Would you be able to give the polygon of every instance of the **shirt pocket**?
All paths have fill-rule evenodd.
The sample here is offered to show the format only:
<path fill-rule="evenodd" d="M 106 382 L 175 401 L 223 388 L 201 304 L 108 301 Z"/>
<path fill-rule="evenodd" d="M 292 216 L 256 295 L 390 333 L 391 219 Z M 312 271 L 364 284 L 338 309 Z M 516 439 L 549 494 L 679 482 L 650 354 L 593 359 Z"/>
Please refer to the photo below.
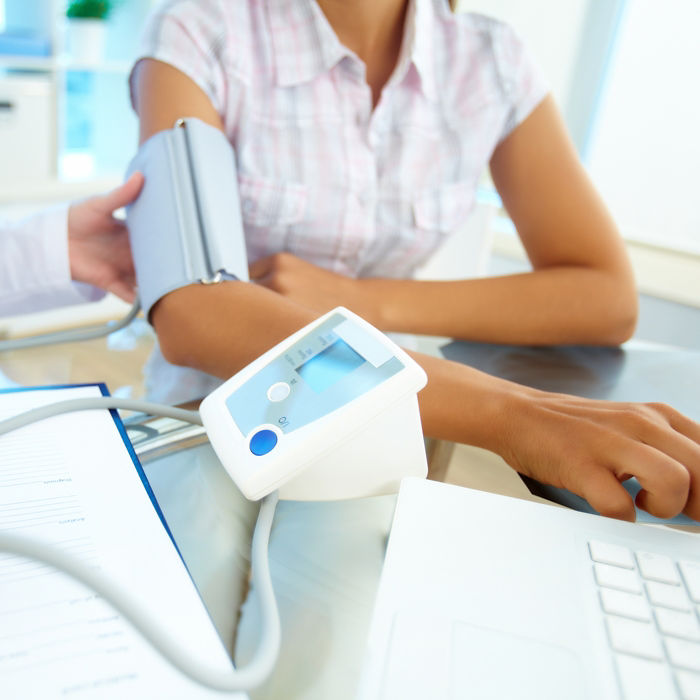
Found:
<path fill-rule="evenodd" d="M 461 181 L 441 185 L 437 187 L 419 192 L 413 199 L 412 207 L 414 220 L 416 228 L 425 232 L 432 232 L 436 234 L 447 235 L 451 234 L 464 224 L 474 205 L 475 197 L 475 187 L 470 181 Z"/>
<path fill-rule="evenodd" d="M 241 207 L 241 213 L 244 223 L 256 227 L 271 227 L 288 226 L 303 221 L 306 216 L 308 194 L 307 189 L 303 184 L 278 181 L 263 177 L 239 175 L 238 182 Z"/>
<path fill-rule="evenodd" d="M 238 179 L 241 214 L 245 233 L 248 261 L 252 262 L 268 255 L 285 251 L 295 252 L 295 237 L 308 217 L 308 190 L 303 184 L 278 181 L 264 177 L 239 175 Z"/>

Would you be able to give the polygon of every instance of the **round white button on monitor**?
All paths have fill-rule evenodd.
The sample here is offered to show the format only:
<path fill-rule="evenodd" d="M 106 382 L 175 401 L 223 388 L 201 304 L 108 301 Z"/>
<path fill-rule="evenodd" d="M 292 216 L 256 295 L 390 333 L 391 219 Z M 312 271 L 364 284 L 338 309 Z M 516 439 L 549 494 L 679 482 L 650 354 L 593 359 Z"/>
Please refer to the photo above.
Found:
<path fill-rule="evenodd" d="M 290 385 L 285 382 L 277 382 L 269 387 L 267 394 L 268 399 L 272 402 L 278 402 L 283 400 L 289 396 L 291 389 Z"/>

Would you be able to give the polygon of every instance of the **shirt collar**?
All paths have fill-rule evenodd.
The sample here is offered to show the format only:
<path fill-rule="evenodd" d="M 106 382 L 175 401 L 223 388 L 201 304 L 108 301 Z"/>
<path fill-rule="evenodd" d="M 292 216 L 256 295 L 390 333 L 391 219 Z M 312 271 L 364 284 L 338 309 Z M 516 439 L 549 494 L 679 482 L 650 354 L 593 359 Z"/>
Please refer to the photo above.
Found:
<path fill-rule="evenodd" d="M 325 16 L 314 0 L 271 0 L 268 4 L 268 18 L 274 55 L 277 85 L 290 86 L 307 82 L 331 68 L 343 58 L 352 55 L 340 42 Z"/>
<path fill-rule="evenodd" d="M 315 0 L 272 0 L 268 4 L 268 17 L 275 61 L 276 81 L 279 86 L 290 86 L 307 82 L 331 68 L 344 58 L 354 54 L 340 42 Z M 395 71 L 390 81 L 398 83 L 404 78 L 413 64 L 418 74 L 424 94 L 430 100 L 437 100 L 434 57 L 434 31 L 436 4 L 446 0 L 409 0 L 401 52 Z"/>
<path fill-rule="evenodd" d="M 434 48 L 435 0 L 409 0 L 406 18 L 401 52 L 391 82 L 401 82 L 413 65 L 418 75 L 424 95 L 431 101 L 437 100 L 437 92 L 435 76 Z"/>

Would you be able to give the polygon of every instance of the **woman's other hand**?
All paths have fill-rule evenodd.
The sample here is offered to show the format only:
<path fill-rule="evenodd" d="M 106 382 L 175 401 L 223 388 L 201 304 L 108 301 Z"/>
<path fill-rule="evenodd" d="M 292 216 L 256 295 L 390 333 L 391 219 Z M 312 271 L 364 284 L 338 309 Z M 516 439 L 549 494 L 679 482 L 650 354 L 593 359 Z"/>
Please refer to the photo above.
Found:
<path fill-rule="evenodd" d="M 336 273 L 317 266 L 289 253 L 283 252 L 264 257 L 249 265 L 250 280 L 255 282 L 315 312 L 324 313 L 338 306 L 343 306 L 381 328 L 381 322 L 377 315 L 377 305 L 373 305 L 371 295 L 364 293 L 363 281 Z"/>

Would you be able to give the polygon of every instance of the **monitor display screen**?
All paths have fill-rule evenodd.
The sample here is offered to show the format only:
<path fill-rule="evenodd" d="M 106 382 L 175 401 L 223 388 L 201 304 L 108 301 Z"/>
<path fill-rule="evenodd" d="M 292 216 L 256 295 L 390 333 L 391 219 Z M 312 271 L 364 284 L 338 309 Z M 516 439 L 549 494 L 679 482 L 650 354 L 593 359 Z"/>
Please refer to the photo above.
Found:
<path fill-rule="evenodd" d="M 342 340 L 338 340 L 297 368 L 297 372 L 313 391 L 320 393 L 326 390 L 352 371 L 364 363 L 365 359 Z"/>

